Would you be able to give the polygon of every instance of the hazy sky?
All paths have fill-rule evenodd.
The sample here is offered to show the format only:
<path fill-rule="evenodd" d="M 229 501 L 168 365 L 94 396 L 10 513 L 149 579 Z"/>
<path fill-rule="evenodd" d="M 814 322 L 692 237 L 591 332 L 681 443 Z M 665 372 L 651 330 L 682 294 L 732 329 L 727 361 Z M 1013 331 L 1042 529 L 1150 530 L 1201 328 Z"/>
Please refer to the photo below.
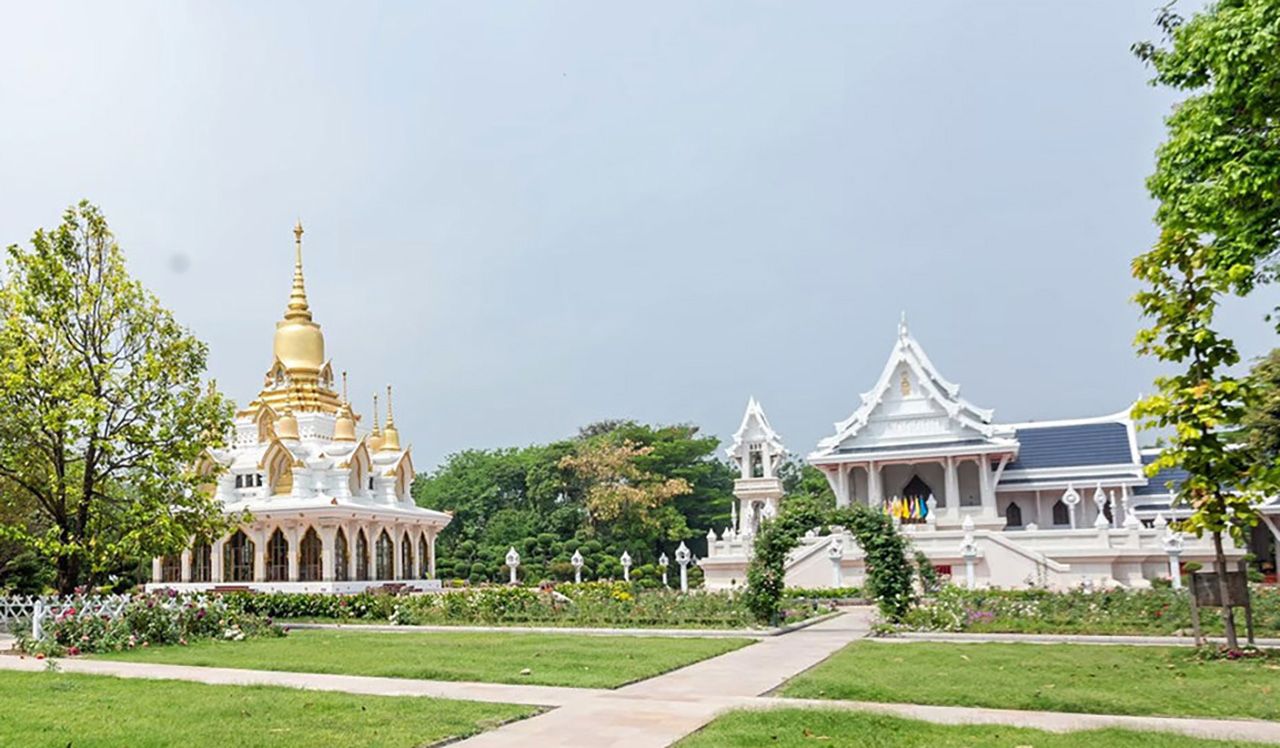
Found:
<path fill-rule="evenodd" d="M 288 299 L 294 219 L 304 221 L 308 293 L 337 369 L 348 369 L 360 410 L 387 381 L 397 385 L 397 422 L 424 470 L 455 450 L 549 441 L 601 417 L 695 423 L 724 438 L 736 428 L 748 395 L 758 397 L 791 450 L 806 453 L 874 382 L 892 344 L 900 310 L 945 376 L 1003 421 L 1095 415 L 1123 409 L 1149 384 L 1155 367 L 1134 357 L 1130 344 L 1137 322 L 1127 265 L 1154 237 L 1144 185 L 1172 98 L 1146 85 L 1148 74 L 1127 48 L 1151 36 L 1157 0 L 1079 2 L 733 2 L 348 3 L 4 3 L 0 8 L 0 243 L 23 242 L 81 196 L 101 204 L 137 273 L 211 349 L 211 372 L 242 405 L 255 394 L 270 363 L 272 330 Z M 1276 344 L 1262 318 L 1270 297 L 1232 307 L 1227 326 L 1250 357 Z"/>

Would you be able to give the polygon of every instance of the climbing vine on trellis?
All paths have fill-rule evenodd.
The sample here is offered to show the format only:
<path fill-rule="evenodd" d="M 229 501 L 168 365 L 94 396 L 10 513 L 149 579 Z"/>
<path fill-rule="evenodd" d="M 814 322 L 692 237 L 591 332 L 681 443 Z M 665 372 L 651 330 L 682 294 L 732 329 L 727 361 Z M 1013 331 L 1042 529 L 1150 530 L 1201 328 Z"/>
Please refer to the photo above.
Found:
<path fill-rule="evenodd" d="M 775 622 L 779 616 L 785 581 L 786 555 L 796 547 L 805 532 L 816 527 L 842 526 L 849 530 L 865 555 L 866 574 L 865 591 L 877 600 L 882 613 L 891 621 L 901 620 L 914 601 L 913 567 L 909 559 L 908 542 L 896 529 L 890 517 L 861 505 L 833 509 L 820 506 L 813 502 L 795 501 L 788 503 L 777 517 L 763 523 L 753 542 L 753 555 L 747 571 L 746 603 L 760 622 Z"/>

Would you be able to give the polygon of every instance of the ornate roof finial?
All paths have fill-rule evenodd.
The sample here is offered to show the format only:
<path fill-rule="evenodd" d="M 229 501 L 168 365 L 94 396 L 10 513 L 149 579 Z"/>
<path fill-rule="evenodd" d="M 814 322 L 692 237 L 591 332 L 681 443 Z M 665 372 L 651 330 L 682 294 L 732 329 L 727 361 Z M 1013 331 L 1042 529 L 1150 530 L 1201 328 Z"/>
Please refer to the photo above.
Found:
<path fill-rule="evenodd" d="M 908 334 L 907 318 L 905 310 L 902 310 L 900 316 L 900 321 L 898 330 L 900 338 L 906 338 Z"/>
<path fill-rule="evenodd" d="M 349 404 L 348 387 L 348 380 L 347 371 L 342 371 L 342 382 L 343 386 L 342 393 L 342 398 L 344 403 Z"/>
<path fill-rule="evenodd" d="M 306 296 L 302 260 L 302 236 L 304 232 L 302 225 L 299 219 L 294 228 L 295 240 L 295 267 L 291 292 L 287 310 L 285 315 L 285 319 L 294 319 L 301 318 L 309 320 L 312 318 Z"/>
<path fill-rule="evenodd" d="M 378 396 L 376 392 L 373 397 L 374 405 L 372 415 L 373 419 L 372 434 L 376 435 L 380 435 L 380 429 L 378 417 L 378 412 L 379 408 L 378 401 Z"/>
<path fill-rule="evenodd" d="M 391 385 L 387 385 L 387 423 L 384 432 L 384 438 L 379 448 L 380 451 L 398 451 L 400 448 L 398 429 L 395 427 L 391 401 L 392 393 Z"/>
<path fill-rule="evenodd" d="M 394 419 L 392 405 L 392 388 L 389 384 L 386 386 L 387 400 L 387 428 L 390 429 L 394 428 Z"/>

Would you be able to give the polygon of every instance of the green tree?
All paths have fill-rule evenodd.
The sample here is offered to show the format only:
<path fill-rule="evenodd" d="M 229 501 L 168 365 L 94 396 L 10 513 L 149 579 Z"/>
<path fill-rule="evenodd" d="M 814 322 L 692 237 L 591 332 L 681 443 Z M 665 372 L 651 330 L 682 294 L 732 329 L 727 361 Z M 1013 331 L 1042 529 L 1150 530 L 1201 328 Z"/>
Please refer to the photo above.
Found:
<path fill-rule="evenodd" d="M 1242 441 L 1253 459 L 1262 466 L 1266 466 L 1273 472 L 1280 468 L 1280 347 L 1256 362 L 1247 378 L 1253 394 L 1251 406 L 1243 419 Z"/>
<path fill-rule="evenodd" d="M 122 254 L 98 208 L 84 202 L 67 210 L 59 227 L 35 232 L 30 248 L 11 246 L 0 295 L 0 476 L 6 481 L 0 502 L 28 501 L 35 515 L 0 526 L 4 534 L 55 562 L 59 592 L 67 593 L 131 559 L 178 551 L 192 537 L 227 525 L 207 486 L 210 476 L 196 471 L 204 447 L 218 445 L 230 428 L 231 404 L 201 381 L 208 349 L 179 325 L 150 292 L 128 275 Z"/>
<path fill-rule="evenodd" d="M 1167 139 L 1158 149 L 1156 169 L 1146 184 L 1159 203 L 1156 215 L 1160 235 L 1152 248 L 1133 260 L 1133 274 L 1144 286 L 1135 297 L 1148 324 L 1135 338 L 1138 352 L 1174 365 L 1173 373 L 1156 379 L 1157 393 L 1135 405 L 1134 415 L 1146 425 L 1164 427 L 1171 431 L 1166 447 L 1149 469 L 1152 474 L 1164 467 L 1181 466 L 1188 474 L 1177 495 L 1193 512 L 1182 528 L 1213 537 L 1217 569 L 1226 570 L 1223 534 L 1240 539 L 1259 519 L 1253 506 L 1266 478 L 1244 450 L 1231 448 L 1231 432 L 1240 425 L 1251 401 L 1248 382 L 1230 372 L 1240 358 L 1234 342 L 1220 331 L 1215 314 L 1225 296 L 1244 296 L 1273 279 L 1280 226 L 1280 127 L 1280 0 L 1220 0 L 1185 21 L 1166 6 L 1156 20 L 1164 35 L 1163 44 L 1137 43 L 1133 51 L 1154 70 L 1153 83 L 1188 94 L 1166 119 Z M 1229 646 L 1238 645 L 1230 607 L 1223 610 Z"/>

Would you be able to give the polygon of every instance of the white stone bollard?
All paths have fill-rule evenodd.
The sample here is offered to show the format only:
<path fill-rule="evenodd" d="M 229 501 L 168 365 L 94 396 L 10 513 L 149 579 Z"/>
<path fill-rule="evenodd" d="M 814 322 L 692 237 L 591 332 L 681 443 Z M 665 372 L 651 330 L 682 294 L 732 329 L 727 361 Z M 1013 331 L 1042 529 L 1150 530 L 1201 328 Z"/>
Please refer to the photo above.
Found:
<path fill-rule="evenodd" d="M 506 555 L 505 560 L 508 567 L 509 567 L 510 579 L 509 583 L 512 585 L 518 585 L 517 571 L 520 561 L 520 556 L 512 546 Z"/>
<path fill-rule="evenodd" d="M 668 587 L 668 577 L 667 572 L 670 561 L 664 551 L 658 559 L 658 565 L 661 569 L 662 583 L 664 587 Z"/>
<path fill-rule="evenodd" d="M 841 569 L 841 565 L 844 555 L 843 540 L 838 536 L 833 536 L 830 542 L 828 550 L 828 557 L 832 565 L 832 587 L 837 588 L 842 587 L 843 583 Z"/>
<path fill-rule="evenodd" d="M 620 561 L 623 571 L 624 582 L 629 582 L 629 571 L 632 565 L 632 560 L 628 552 L 624 550 L 620 558 Z"/>
<path fill-rule="evenodd" d="M 570 562 L 574 568 L 574 579 L 575 583 L 581 583 L 581 572 L 584 564 L 584 560 L 579 550 L 575 550 Z"/>
<path fill-rule="evenodd" d="M 1162 544 L 1169 558 L 1169 565 L 1171 580 L 1171 584 L 1174 589 L 1181 589 L 1182 585 L 1179 560 L 1183 547 L 1183 539 L 1181 533 L 1174 531 L 1166 526 L 1166 534 L 1162 540 Z"/>
<path fill-rule="evenodd" d="M 682 541 L 675 553 L 677 563 L 680 569 L 681 593 L 688 593 L 688 583 L 687 568 L 691 558 L 691 552 Z"/>

